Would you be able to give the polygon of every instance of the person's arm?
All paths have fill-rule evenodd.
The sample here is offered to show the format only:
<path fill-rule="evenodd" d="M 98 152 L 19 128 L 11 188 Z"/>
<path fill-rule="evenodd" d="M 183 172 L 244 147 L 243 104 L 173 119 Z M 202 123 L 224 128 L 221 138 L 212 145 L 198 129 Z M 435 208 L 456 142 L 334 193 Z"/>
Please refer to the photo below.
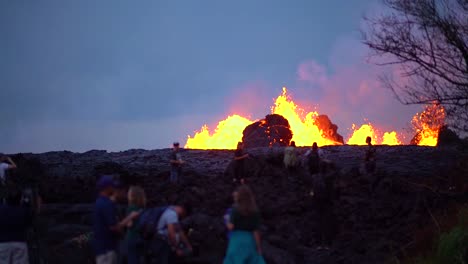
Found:
<path fill-rule="evenodd" d="M 261 240 L 261 236 L 259 231 L 257 230 L 256 230 L 253 232 L 256 244 L 258 254 L 262 255 Z"/>
<path fill-rule="evenodd" d="M 168 234 L 169 244 L 174 247 L 177 245 L 177 239 L 176 234 L 177 236 L 176 227 L 177 223 L 172 223 L 174 224 L 167 224 Z"/>
<path fill-rule="evenodd" d="M 9 160 L 10 166 L 9 164 L 8 169 L 16 169 L 17 167 L 16 163 L 9 157 L 7 157 L 8 162 Z"/>
<path fill-rule="evenodd" d="M 247 153 L 241 156 L 237 156 L 233 158 L 236 160 L 241 160 L 249 157 L 249 154 Z"/>
<path fill-rule="evenodd" d="M 230 215 L 229 219 L 230 221 L 226 223 L 226 226 L 230 232 L 231 231 L 234 230 L 235 226 L 234 223 L 236 223 L 237 215 L 235 207 L 231 212 Z"/>
<path fill-rule="evenodd" d="M 183 230 L 181 230 L 180 233 L 179 232 L 181 242 L 185 245 L 185 247 L 191 251 L 193 251 L 193 249 L 188 239 Z"/>
<path fill-rule="evenodd" d="M 174 159 L 171 159 L 170 162 L 172 164 L 182 164 L 182 162 L 178 160 Z"/>
<path fill-rule="evenodd" d="M 135 218 L 139 217 L 141 211 L 134 211 L 129 214 L 121 221 L 118 224 L 119 229 L 123 229 L 122 228 L 127 226 L 131 223 L 132 223 Z"/>

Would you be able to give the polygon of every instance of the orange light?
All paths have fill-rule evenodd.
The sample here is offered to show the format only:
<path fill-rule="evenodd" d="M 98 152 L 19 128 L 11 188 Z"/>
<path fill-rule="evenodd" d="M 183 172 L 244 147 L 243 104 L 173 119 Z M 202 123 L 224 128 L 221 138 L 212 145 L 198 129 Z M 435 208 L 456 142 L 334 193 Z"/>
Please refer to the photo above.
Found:
<path fill-rule="evenodd" d="M 412 122 L 413 128 L 416 134 L 415 140 L 417 145 L 426 146 L 436 146 L 437 144 L 439 132 L 442 127 L 445 123 L 445 119 L 446 115 L 445 110 L 443 106 L 435 104 L 426 105 L 422 113 L 418 113 L 413 117 Z"/>
<path fill-rule="evenodd" d="M 283 87 L 282 93 L 275 101 L 275 105 L 271 109 L 271 113 L 281 115 L 288 120 L 291 130 L 293 133 L 292 141 L 295 141 L 297 146 L 311 146 L 315 141 L 319 146 L 328 145 L 340 145 L 342 144 L 326 137 L 326 134 L 322 131 L 319 128 L 315 123 L 315 118 L 319 116 L 318 112 L 310 112 L 304 115 L 304 110 L 297 106 L 292 99 L 289 98 L 286 87 Z"/>
<path fill-rule="evenodd" d="M 397 132 L 393 131 L 391 132 L 385 132 L 383 136 L 382 143 L 380 144 L 385 145 L 401 145 L 402 143 L 399 138 L 397 134 Z"/>
<path fill-rule="evenodd" d="M 286 87 L 283 87 L 282 92 L 275 100 L 274 104 L 271 108 L 271 113 L 281 115 L 288 120 L 293 135 L 292 140 L 295 141 L 297 146 L 311 146 L 313 142 L 317 142 L 319 146 L 330 145 L 340 145 L 341 143 L 334 141 L 328 131 L 322 131 L 316 123 L 317 118 L 320 114 L 316 111 L 312 112 L 306 112 L 291 99 L 287 92 Z M 211 133 L 208 127 L 205 124 L 193 137 L 189 136 L 184 148 L 201 149 L 235 149 L 238 141 L 242 141 L 243 132 L 245 127 L 255 122 L 244 117 L 234 114 L 219 122 L 215 130 Z M 419 135 L 417 143 L 419 145 L 435 146 L 437 144 L 438 132 L 444 123 L 445 117 L 445 110 L 440 106 L 434 104 L 426 107 L 422 113 L 414 116 L 412 122 L 415 132 Z M 365 145 L 366 136 L 371 136 L 373 144 L 398 145 L 402 144 L 401 137 L 396 131 L 386 132 L 382 133 L 371 124 L 367 123 L 358 128 L 353 123 L 352 130 L 353 132 L 347 141 L 347 144 L 360 145 Z"/>
<path fill-rule="evenodd" d="M 237 143 L 242 140 L 242 135 L 244 128 L 253 122 L 253 121 L 238 115 L 231 115 L 224 120 L 219 122 L 214 132 L 210 134 L 209 128 L 204 124 L 200 131 L 195 133 L 193 137 L 188 136 L 187 143 L 185 144 L 185 148 L 198 149 L 234 149 L 237 147 Z"/>
<path fill-rule="evenodd" d="M 370 123 L 362 125 L 358 130 L 354 123 L 352 127 L 353 133 L 349 139 L 348 138 L 347 144 L 354 145 L 366 145 L 366 137 L 370 136 L 374 144 L 395 145 L 400 145 L 402 144 L 397 133 L 398 132 L 393 131 L 389 132 L 385 132 L 382 137 L 379 136 L 379 132 Z"/>

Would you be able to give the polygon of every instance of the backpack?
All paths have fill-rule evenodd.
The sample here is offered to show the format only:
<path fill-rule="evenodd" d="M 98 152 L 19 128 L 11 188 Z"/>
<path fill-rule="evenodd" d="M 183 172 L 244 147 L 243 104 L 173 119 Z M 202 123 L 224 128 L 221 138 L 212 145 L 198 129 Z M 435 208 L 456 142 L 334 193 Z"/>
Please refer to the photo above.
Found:
<path fill-rule="evenodd" d="M 140 216 L 137 225 L 137 229 L 141 236 L 144 240 L 150 240 L 153 238 L 157 231 L 157 226 L 160 219 L 162 215 L 166 210 L 169 207 L 165 206 L 162 206 L 164 207 L 158 207 L 146 209 Z"/>

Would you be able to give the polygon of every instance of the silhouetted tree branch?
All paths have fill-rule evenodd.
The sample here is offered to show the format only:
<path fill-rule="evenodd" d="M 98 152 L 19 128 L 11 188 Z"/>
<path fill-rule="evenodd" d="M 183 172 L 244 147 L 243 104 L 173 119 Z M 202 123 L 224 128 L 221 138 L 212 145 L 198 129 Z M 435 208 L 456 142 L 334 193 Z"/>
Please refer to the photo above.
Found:
<path fill-rule="evenodd" d="M 425 104 L 434 102 L 442 105 L 446 108 L 449 125 L 459 131 L 468 132 L 468 0 L 382 0 L 390 12 L 374 18 L 365 17 L 367 28 L 362 31 L 363 41 L 372 51 L 372 55 L 379 58 L 379 65 L 399 65 L 398 69 L 402 78 L 397 80 L 389 74 L 381 76 L 381 80 L 385 86 L 392 90 L 400 102 L 407 104 Z"/>

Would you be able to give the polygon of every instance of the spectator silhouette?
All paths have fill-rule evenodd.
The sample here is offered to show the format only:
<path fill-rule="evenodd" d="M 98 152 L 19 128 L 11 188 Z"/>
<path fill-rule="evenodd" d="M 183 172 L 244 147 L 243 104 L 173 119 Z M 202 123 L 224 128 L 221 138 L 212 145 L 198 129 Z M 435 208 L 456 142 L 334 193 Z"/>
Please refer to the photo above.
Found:
<path fill-rule="evenodd" d="M 0 205 L 0 263 L 4 263 L 25 264 L 29 263 L 28 257 L 27 236 L 27 229 L 32 226 L 33 218 L 33 212 L 31 208 L 23 207 L 21 205 L 22 194 L 19 190 L 13 189 L 15 190 L 10 190 L 5 205 Z"/>

